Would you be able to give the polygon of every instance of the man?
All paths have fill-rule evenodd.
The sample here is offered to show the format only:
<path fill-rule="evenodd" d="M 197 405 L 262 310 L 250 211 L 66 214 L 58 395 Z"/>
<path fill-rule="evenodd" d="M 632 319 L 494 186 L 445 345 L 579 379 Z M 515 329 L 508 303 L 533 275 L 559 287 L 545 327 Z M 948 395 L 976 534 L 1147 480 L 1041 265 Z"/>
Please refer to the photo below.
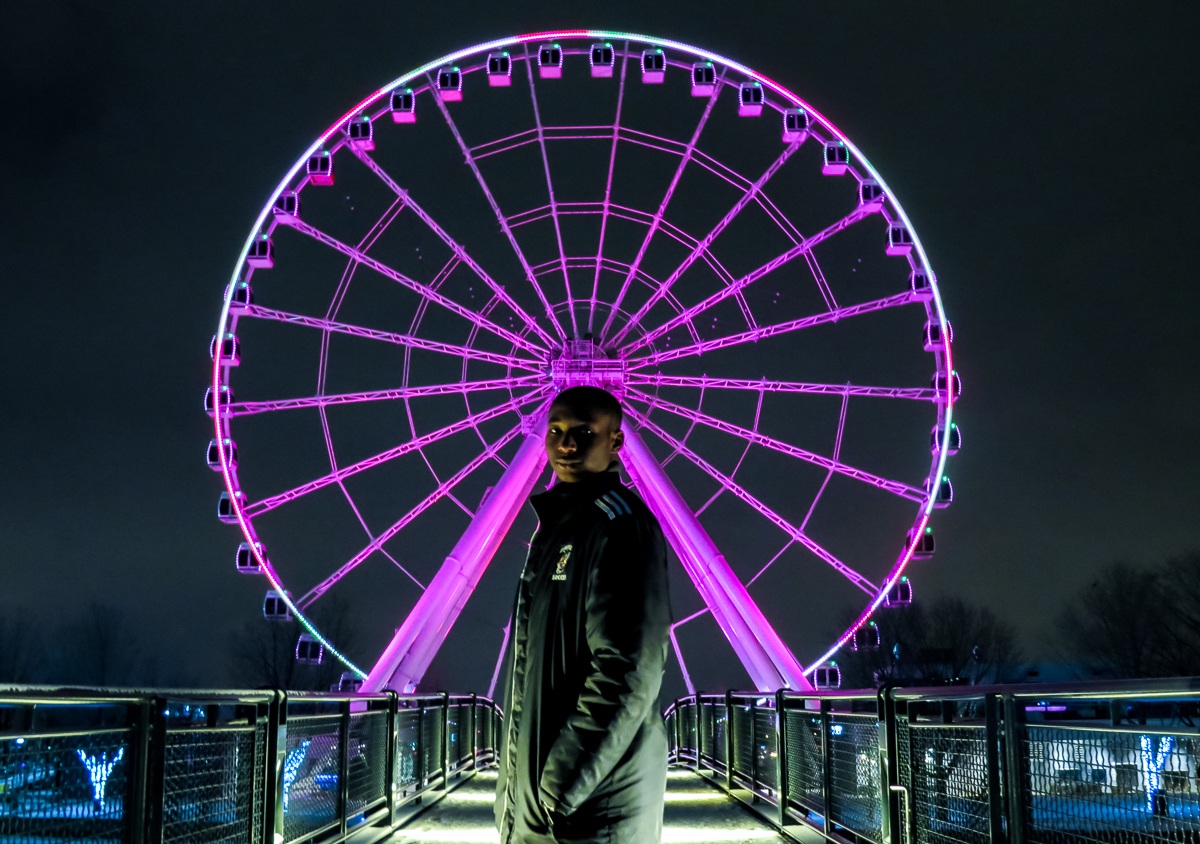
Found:
<path fill-rule="evenodd" d="M 502 844 L 556 844 L 560 842 L 611 842 L 615 844 L 655 844 L 660 841 L 668 743 L 657 700 L 667 653 L 670 619 L 665 545 L 660 526 L 642 501 L 620 483 L 616 456 L 624 441 L 620 403 L 606 391 L 593 387 L 572 387 L 559 394 L 549 412 L 546 451 L 559 483 L 530 499 L 540 520 L 518 585 L 504 713 L 503 735 L 495 811 Z"/>

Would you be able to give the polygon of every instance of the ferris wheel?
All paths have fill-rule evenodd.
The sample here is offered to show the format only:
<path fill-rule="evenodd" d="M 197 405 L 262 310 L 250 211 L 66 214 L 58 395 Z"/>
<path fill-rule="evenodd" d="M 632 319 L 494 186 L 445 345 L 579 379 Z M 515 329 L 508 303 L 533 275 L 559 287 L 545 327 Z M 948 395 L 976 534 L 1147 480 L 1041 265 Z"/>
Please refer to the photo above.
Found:
<path fill-rule="evenodd" d="M 212 378 L 203 403 L 215 426 L 207 461 L 225 480 L 217 515 L 242 530 L 236 570 L 265 577 L 264 616 L 303 624 L 298 659 L 336 658 L 369 689 L 415 690 L 536 485 L 548 481 L 542 435 L 548 405 L 562 388 L 589 383 L 613 391 L 627 411 L 623 468 L 654 513 L 695 590 L 696 604 L 675 623 L 670 636 L 687 686 L 689 628 L 720 631 L 759 690 L 834 684 L 838 649 L 878 646 L 872 614 L 913 599 L 908 564 L 934 554 L 931 514 L 954 497 L 945 462 L 961 445 L 951 412 L 961 389 L 936 276 L 913 226 L 883 178 L 834 124 L 786 88 L 735 61 L 692 46 L 639 34 L 580 30 L 522 35 L 470 47 L 421 66 L 368 96 L 317 138 L 280 181 L 254 223 L 227 287 L 212 347 Z M 312 619 L 319 601 L 343 588 L 385 603 L 396 631 L 372 668 L 356 665 Z M 853 623 L 822 639 L 804 619 L 833 604 L 856 607 Z"/>

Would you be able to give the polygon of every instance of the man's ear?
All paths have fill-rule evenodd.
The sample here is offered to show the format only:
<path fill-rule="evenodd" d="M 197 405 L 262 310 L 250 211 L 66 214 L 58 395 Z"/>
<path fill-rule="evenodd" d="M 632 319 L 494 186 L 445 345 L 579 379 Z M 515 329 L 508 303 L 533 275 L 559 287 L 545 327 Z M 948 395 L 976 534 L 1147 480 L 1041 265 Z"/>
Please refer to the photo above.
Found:
<path fill-rule="evenodd" d="M 618 451 L 623 447 L 624 441 L 624 434 L 623 430 L 619 429 L 614 433 L 613 448 L 614 451 Z"/>

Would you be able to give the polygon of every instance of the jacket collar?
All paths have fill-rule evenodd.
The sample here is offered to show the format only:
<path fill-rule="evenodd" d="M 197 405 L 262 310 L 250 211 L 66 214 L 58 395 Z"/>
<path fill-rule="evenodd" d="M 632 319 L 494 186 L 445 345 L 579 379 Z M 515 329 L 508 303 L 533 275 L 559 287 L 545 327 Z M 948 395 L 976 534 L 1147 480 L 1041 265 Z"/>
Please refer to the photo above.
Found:
<path fill-rule="evenodd" d="M 541 523 L 548 524 L 556 521 L 568 511 L 597 498 L 607 491 L 622 485 L 619 471 L 620 465 L 619 461 L 614 460 L 606 471 L 589 475 L 574 483 L 557 483 L 547 491 L 531 496 L 530 500 Z"/>

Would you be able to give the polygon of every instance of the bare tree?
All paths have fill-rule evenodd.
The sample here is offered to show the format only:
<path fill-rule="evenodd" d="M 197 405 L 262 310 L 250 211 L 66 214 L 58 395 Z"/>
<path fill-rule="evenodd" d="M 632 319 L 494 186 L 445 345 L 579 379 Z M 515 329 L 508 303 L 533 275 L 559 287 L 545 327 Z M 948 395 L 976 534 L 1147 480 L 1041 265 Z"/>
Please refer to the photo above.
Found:
<path fill-rule="evenodd" d="M 1193 552 L 1168 560 L 1161 569 L 1162 601 L 1161 631 L 1164 637 L 1161 670 L 1165 676 L 1189 676 L 1200 675 L 1200 552 Z"/>
<path fill-rule="evenodd" d="M 24 684 L 35 682 L 39 679 L 41 664 L 45 654 L 42 645 L 43 636 L 38 624 L 27 611 L 7 609 L 0 617 L 0 682 Z"/>
<path fill-rule="evenodd" d="M 1062 650 L 1065 655 L 1096 671 L 1118 678 L 1161 677 L 1167 670 L 1169 639 L 1164 621 L 1173 615 L 1171 593 L 1165 588 L 1163 574 L 1160 569 L 1141 569 L 1124 562 L 1115 562 L 1102 570 L 1096 579 L 1065 606 L 1056 621 Z"/>
<path fill-rule="evenodd" d="M 236 682 L 256 687 L 268 687 L 295 690 L 328 690 L 346 668 L 326 650 L 319 665 L 301 664 L 296 659 L 297 642 L 304 629 L 297 621 L 273 622 L 261 618 L 244 622 L 232 639 L 229 651 L 230 666 Z M 351 605 L 335 595 L 328 598 L 313 615 L 314 622 L 342 653 L 352 653 L 358 645 L 359 634 Z"/>
<path fill-rule="evenodd" d="M 75 617 L 62 625 L 57 632 L 56 657 L 47 665 L 51 682 L 68 683 L 95 686 L 114 686 L 130 684 L 136 680 L 135 676 L 140 660 L 140 648 L 127 614 L 121 609 L 110 605 L 93 603 Z"/>
<path fill-rule="evenodd" d="M 1013 628 L 989 610 L 955 597 L 943 597 L 927 605 L 919 602 L 878 612 L 874 617 L 879 639 L 878 647 L 873 647 L 874 632 L 864 629 L 858 637 L 859 649 L 845 648 L 836 660 L 843 672 L 842 686 L 867 688 L 891 681 L 918 684 L 958 683 L 975 684 L 1002 682 L 1011 678 L 1022 660 Z"/>

